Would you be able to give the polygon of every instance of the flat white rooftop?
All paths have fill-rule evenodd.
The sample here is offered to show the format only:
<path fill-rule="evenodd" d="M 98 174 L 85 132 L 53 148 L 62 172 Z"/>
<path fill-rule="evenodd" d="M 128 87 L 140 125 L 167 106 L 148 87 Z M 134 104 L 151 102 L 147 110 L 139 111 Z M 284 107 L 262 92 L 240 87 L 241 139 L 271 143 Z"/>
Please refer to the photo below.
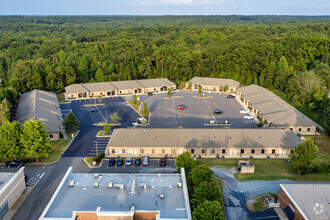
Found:
<path fill-rule="evenodd" d="M 0 175 L 0 190 L 5 186 L 16 173 L 17 172 L 1 172 Z"/>
<path fill-rule="evenodd" d="M 102 173 L 98 174 L 92 173 L 73 173 L 70 171 L 65 176 L 61 184 L 43 213 L 41 219 L 54 218 L 72 218 L 74 211 L 90 211 L 95 212 L 99 206 L 102 211 L 107 211 L 127 212 L 131 211 L 131 205 L 135 204 L 135 211 L 160 211 L 160 218 L 189 219 L 187 209 L 190 214 L 190 209 L 188 200 L 188 196 L 183 187 L 179 187 L 177 183 L 183 183 L 182 174 L 128 174 Z M 70 181 L 74 181 L 74 186 L 70 188 Z M 165 195 L 163 199 L 159 198 L 161 194 Z M 132 190 L 134 181 L 136 189 Z M 96 182 L 100 185 L 98 187 L 94 186 Z M 112 183 L 112 188 L 109 187 L 109 183 Z M 123 189 L 119 188 L 124 185 Z"/>

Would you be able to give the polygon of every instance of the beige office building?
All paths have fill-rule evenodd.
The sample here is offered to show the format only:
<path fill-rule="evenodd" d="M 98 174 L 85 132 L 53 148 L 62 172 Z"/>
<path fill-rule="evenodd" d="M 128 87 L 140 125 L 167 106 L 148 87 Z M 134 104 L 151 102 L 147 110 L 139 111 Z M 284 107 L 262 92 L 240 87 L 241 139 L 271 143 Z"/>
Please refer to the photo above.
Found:
<path fill-rule="evenodd" d="M 186 84 L 186 88 L 190 87 L 189 86 L 189 82 L 191 84 L 191 88 L 192 90 L 197 91 L 200 86 L 202 89 L 203 90 L 209 90 L 214 91 L 221 92 L 225 91 L 225 87 L 227 84 L 228 88 L 229 93 L 230 92 L 235 92 L 240 83 L 232 79 L 213 78 L 203 77 L 194 77 L 194 78 L 187 82 Z"/>
<path fill-rule="evenodd" d="M 256 158 L 265 158 L 268 156 L 274 158 L 287 158 L 293 148 L 303 142 L 296 134 L 289 130 L 275 129 L 183 129 L 174 128 L 166 129 L 151 129 L 130 128 L 126 129 L 115 129 L 108 143 L 106 153 L 111 157 L 123 156 L 124 157 L 139 157 L 143 156 L 160 157 L 168 156 L 169 157 L 175 157 L 187 150 L 192 155 L 210 158 L 220 157 L 233 158 L 246 158 L 252 156 Z"/>
<path fill-rule="evenodd" d="M 73 84 L 65 87 L 66 94 L 69 99 L 91 98 L 101 96 L 106 97 L 119 95 L 138 94 L 146 93 L 151 92 L 161 92 L 166 91 L 169 89 L 176 90 L 176 85 L 172 82 L 165 78 L 159 78 L 157 79 L 151 79 L 133 80 L 121 81 L 107 82 L 95 83 Z"/>
<path fill-rule="evenodd" d="M 282 128 L 289 129 L 296 133 L 307 134 L 315 134 L 318 128 L 322 129 L 322 127 L 310 119 L 305 115 L 280 98 L 272 92 L 255 84 L 247 86 L 237 88 L 237 96 L 241 99 L 243 103 L 251 109 L 251 111 L 265 120 L 266 124 L 270 127 Z"/>

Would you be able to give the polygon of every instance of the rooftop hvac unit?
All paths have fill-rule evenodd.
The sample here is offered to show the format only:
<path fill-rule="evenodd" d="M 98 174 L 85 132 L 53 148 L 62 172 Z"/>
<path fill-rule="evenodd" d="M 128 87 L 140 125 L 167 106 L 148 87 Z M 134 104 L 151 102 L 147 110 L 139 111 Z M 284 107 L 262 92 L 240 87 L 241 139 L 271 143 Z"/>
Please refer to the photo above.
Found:
<path fill-rule="evenodd" d="M 177 183 L 179 188 L 182 188 L 182 182 L 179 182 Z"/>
<path fill-rule="evenodd" d="M 94 187 L 99 187 L 99 182 L 95 182 L 94 185 Z"/>
<path fill-rule="evenodd" d="M 135 212 L 135 204 L 133 202 L 130 207 L 131 212 Z"/>
<path fill-rule="evenodd" d="M 160 199 L 164 199 L 164 194 L 160 194 Z"/>
<path fill-rule="evenodd" d="M 113 183 L 112 182 L 108 182 L 108 186 L 109 188 L 113 188 Z"/>
<path fill-rule="evenodd" d="M 97 179 L 98 177 L 97 173 L 94 174 L 94 179 Z"/>
<path fill-rule="evenodd" d="M 74 181 L 72 179 L 70 182 L 70 187 L 74 187 Z"/>

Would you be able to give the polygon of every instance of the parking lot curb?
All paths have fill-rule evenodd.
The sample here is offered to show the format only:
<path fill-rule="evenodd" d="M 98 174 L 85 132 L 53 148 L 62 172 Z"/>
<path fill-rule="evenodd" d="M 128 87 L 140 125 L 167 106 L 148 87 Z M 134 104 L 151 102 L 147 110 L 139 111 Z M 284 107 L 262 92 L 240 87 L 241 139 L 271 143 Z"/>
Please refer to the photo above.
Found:
<path fill-rule="evenodd" d="M 138 111 L 131 106 L 128 102 L 127 100 L 126 102 L 128 105 L 129 106 L 144 119 L 146 120 L 146 118 Z M 149 111 L 148 119 L 148 123 L 147 124 L 139 125 L 140 126 L 145 126 L 149 125 L 150 120 L 150 116 L 151 114 Z M 141 103 L 140 106 L 142 103 L 141 101 Z"/>
<path fill-rule="evenodd" d="M 194 95 L 194 98 L 213 98 L 213 96 L 200 96 Z"/>
<path fill-rule="evenodd" d="M 98 168 L 102 167 L 103 161 L 103 160 L 107 160 L 106 159 L 102 159 L 99 165 L 97 166 L 90 166 L 88 162 L 86 160 L 84 156 L 84 159 L 83 159 L 86 164 L 89 168 Z"/>

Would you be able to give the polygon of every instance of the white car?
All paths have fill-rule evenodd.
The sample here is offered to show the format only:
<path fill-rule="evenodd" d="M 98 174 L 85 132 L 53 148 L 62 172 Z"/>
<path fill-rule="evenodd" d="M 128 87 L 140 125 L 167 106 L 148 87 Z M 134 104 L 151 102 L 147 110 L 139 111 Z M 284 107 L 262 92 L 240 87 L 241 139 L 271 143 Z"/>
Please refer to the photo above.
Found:
<path fill-rule="evenodd" d="M 127 158 L 126 160 L 126 164 L 127 166 L 131 166 L 133 161 L 132 160 L 131 158 Z"/>
<path fill-rule="evenodd" d="M 244 109 L 240 109 L 239 112 L 242 114 L 248 114 L 249 112 L 249 111 Z"/>
<path fill-rule="evenodd" d="M 244 119 L 252 119 L 254 118 L 250 115 L 244 115 Z"/>

